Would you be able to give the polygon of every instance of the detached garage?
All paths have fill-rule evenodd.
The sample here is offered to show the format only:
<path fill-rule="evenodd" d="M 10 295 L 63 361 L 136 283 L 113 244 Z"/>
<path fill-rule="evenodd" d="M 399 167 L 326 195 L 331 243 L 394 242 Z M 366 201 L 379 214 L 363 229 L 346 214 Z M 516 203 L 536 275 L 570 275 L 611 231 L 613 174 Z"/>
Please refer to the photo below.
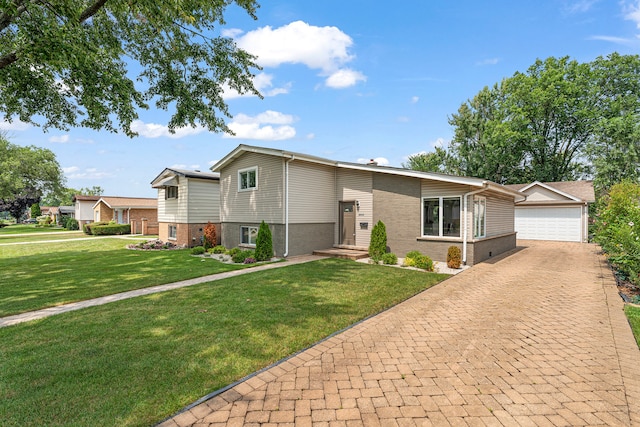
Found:
<path fill-rule="evenodd" d="M 524 201 L 516 203 L 515 210 L 515 229 L 518 239 L 543 240 L 578 242 L 586 242 L 588 238 L 588 205 L 595 201 L 592 181 L 572 181 L 570 182 L 557 182 L 545 183 L 535 182 L 530 184 L 510 185 L 506 187 L 520 192 L 527 197 Z"/>

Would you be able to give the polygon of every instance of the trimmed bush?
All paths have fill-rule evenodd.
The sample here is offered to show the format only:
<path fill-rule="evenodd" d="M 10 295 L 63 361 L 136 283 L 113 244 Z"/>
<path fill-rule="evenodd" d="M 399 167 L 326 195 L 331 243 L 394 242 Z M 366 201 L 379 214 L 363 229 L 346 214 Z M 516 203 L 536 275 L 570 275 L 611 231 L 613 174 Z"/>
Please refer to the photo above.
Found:
<path fill-rule="evenodd" d="M 232 257 L 237 254 L 241 252 L 243 250 L 237 247 L 233 247 L 235 248 L 228 249 L 226 253 L 230 256 Z"/>
<path fill-rule="evenodd" d="M 102 221 L 104 222 L 96 222 L 88 223 L 83 226 L 83 230 L 85 234 L 89 234 L 89 235 L 93 234 L 92 229 L 92 227 L 109 225 L 110 223 L 111 222 L 106 222 Z"/>
<path fill-rule="evenodd" d="M 451 246 L 448 248 L 447 259 L 447 266 L 450 268 L 457 269 L 461 267 L 462 257 L 460 248 L 456 246 Z"/>
<path fill-rule="evenodd" d="M 226 246 L 218 245 L 210 249 L 209 251 L 214 254 L 223 254 L 227 252 L 227 249 L 224 247 Z"/>
<path fill-rule="evenodd" d="M 243 263 L 246 264 L 251 264 L 256 263 L 256 259 L 251 257 L 247 257 L 247 259 L 246 257 Z"/>
<path fill-rule="evenodd" d="M 370 243 L 368 251 L 370 258 L 376 263 L 380 261 L 386 252 L 387 244 L 387 240 L 386 227 L 384 223 L 379 220 L 374 226 L 371 233 Z"/>
<path fill-rule="evenodd" d="M 97 226 L 93 225 L 90 229 L 92 235 L 117 235 L 130 234 L 131 230 L 130 224 L 116 224 L 108 223 L 110 224 Z"/>
<path fill-rule="evenodd" d="M 418 251 L 411 251 L 406 254 L 403 265 L 409 267 L 414 267 L 430 271 L 434 270 L 433 266 L 433 262 L 430 257 L 422 254 Z"/>
<path fill-rule="evenodd" d="M 193 255 L 201 255 L 205 253 L 206 252 L 204 247 L 202 246 L 196 246 L 192 248 L 190 252 Z"/>
<path fill-rule="evenodd" d="M 255 257 L 257 261 L 267 261 L 271 259 L 273 255 L 272 234 L 270 229 L 266 223 L 263 220 L 260 225 L 256 239 Z"/>
<path fill-rule="evenodd" d="M 386 253 L 382 255 L 382 258 L 383 264 L 388 265 L 395 265 L 398 263 L 398 259 L 396 255 L 393 253 Z"/>
<path fill-rule="evenodd" d="M 68 230 L 79 230 L 79 224 L 77 220 L 75 218 L 67 217 L 65 220 L 64 228 Z"/>
<path fill-rule="evenodd" d="M 241 251 L 232 256 L 232 261 L 235 263 L 244 263 L 247 258 L 254 258 L 255 260 L 255 255 L 254 251 L 250 250 L 241 250 Z"/>

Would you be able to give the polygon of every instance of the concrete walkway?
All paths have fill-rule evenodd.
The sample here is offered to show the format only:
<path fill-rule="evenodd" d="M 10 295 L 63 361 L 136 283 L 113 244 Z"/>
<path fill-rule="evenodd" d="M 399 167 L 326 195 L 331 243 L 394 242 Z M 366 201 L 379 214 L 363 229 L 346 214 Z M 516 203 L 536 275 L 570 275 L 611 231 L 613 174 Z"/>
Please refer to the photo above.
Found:
<path fill-rule="evenodd" d="M 223 279 L 236 276 L 269 269 L 284 267 L 290 265 L 302 263 L 324 258 L 326 257 L 308 255 L 310 256 L 305 256 L 291 257 L 282 262 L 261 265 L 250 268 L 232 271 L 161 285 L 124 292 L 82 301 L 19 314 L 0 318 L 0 327 L 4 327 L 51 316 L 71 311 L 79 310 L 85 308 L 136 297 L 170 290 Z"/>
<path fill-rule="evenodd" d="M 610 271 L 594 245 L 564 243 L 520 242 L 522 249 L 510 256 L 480 264 L 401 304 L 256 375 L 162 423 L 163 427 L 190 426 L 483 426 L 580 426 L 585 425 L 640 426 L 640 354 L 622 310 L 623 306 Z"/>

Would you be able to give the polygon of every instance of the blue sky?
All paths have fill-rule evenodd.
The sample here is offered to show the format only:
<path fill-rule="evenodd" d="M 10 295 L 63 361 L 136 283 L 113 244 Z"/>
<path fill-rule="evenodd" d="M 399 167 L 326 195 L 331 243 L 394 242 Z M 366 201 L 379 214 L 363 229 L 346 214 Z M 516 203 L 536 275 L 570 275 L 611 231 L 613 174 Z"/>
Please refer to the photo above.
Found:
<path fill-rule="evenodd" d="M 54 152 L 65 173 L 68 188 L 99 186 L 110 196 L 156 197 L 149 182 L 166 167 L 206 170 L 240 143 L 283 149 L 344 161 L 363 162 L 373 158 L 389 166 L 401 166 L 408 156 L 447 144 L 453 133 L 447 118 L 481 89 L 527 68 L 538 58 L 569 56 L 583 63 L 616 51 L 622 54 L 640 54 L 640 1 L 594 0 L 482 1 L 406 0 L 396 2 L 375 2 L 360 0 L 324 0 L 320 1 L 262 0 L 256 22 L 235 6 L 228 9 L 223 34 L 233 36 L 241 47 L 259 56 L 262 71 L 257 72 L 256 85 L 266 98 L 240 97 L 228 91 L 227 102 L 234 117 L 227 122 L 236 133 L 235 138 L 188 127 L 171 136 L 165 128 L 171 113 L 152 109 L 140 112 L 140 119 L 133 128 L 141 134 L 137 138 L 80 128 L 43 132 L 40 128 L 17 122 L 9 123 L 0 119 L 0 127 L 14 144 L 42 146 Z"/>

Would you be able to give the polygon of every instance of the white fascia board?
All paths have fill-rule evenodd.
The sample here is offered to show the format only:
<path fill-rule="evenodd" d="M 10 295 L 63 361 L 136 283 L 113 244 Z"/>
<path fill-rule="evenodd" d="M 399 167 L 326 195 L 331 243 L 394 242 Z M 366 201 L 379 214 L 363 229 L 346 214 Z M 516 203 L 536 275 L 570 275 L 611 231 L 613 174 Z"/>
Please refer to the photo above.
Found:
<path fill-rule="evenodd" d="M 564 192 L 557 189 L 551 186 L 545 184 L 538 181 L 534 181 L 534 182 L 526 186 L 520 190 L 518 191 L 523 192 L 535 186 L 539 186 L 562 196 L 578 202 L 581 202 L 582 200 L 576 197 Z"/>

